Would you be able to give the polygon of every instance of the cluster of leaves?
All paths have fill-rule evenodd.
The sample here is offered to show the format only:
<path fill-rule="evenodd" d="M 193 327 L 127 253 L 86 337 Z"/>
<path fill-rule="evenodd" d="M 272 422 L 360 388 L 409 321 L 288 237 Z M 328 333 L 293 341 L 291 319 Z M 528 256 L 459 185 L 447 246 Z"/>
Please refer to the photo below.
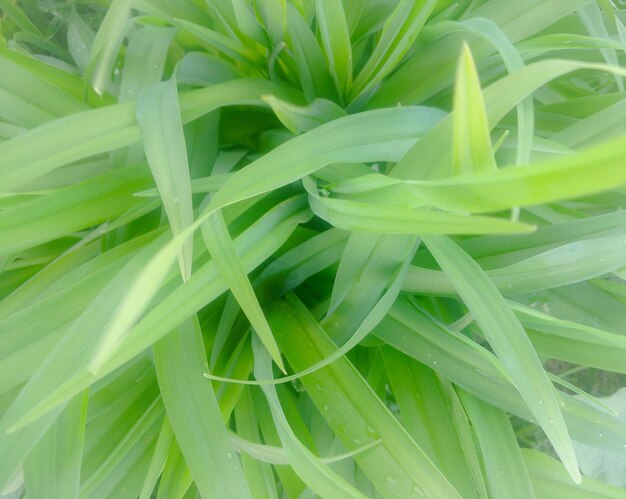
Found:
<path fill-rule="evenodd" d="M 574 442 L 615 459 L 626 455 L 626 421 L 563 374 L 559 376 L 543 367 L 552 358 L 580 368 L 626 374 L 626 96 L 625 90 L 626 12 L 609 0 L 72 0 L 0 0 L 0 490 L 8 496 L 36 498 L 298 498 L 426 497 L 435 498 L 625 497 L 624 490 L 580 474 Z M 549 452 L 526 448 L 524 436 L 538 427 L 547 436 Z"/>

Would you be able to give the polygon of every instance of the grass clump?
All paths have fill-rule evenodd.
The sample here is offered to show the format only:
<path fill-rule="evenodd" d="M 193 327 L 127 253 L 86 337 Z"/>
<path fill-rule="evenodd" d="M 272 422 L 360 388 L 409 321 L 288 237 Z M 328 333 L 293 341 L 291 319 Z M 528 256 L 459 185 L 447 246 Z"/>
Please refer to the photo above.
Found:
<path fill-rule="evenodd" d="M 598 398 L 622 386 L 626 369 L 626 96 L 625 92 L 626 11 L 614 2 L 581 0 L 473 0 L 224 0 L 0 1 L 0 492 L 8 497 L 223 498 L 370 497 L 493 498 L 625 497 L 615 473 L 598 473 L 599 464 L 626 456 L 626 424 L 614 396 L 609 405 Z"/>

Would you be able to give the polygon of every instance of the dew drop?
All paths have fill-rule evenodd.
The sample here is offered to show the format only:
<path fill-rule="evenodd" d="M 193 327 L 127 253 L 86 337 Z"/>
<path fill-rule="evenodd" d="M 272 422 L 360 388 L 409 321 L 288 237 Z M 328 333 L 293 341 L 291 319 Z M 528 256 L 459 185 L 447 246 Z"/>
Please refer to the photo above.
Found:
<path fill-rule="evenodd" d="M 602 433 L 598 433 L 599 438 L 600 437 L 603 437 L 603 434 Z"/>
<path fill-rule="evenodd" d="M 396 480 L 393 476 L 389 475 L 386 475 L 384 479 L 384 483 L 389 486 L 392 486 L 396 484 Z"/>
<path fill-rule="evenodd" d="M 362 442 L 361 439 L 357 438 L 354 438 L 353 441 L 355 445 L 361 445 Z"/>
<path fill-rule="evenodd" d="M 370 437 L 375 439 L 378 438 L 379 435 L 377 433 L 374 428 L 369 425 L 367 425 L 366 428 L 366 434 Z"/>
<path fill-rule="evenodd" d="M 323 388 L 321 384 L 319 383 L 315 383 L 315 386 L 316 390 L 321 391 L 322 391 Z"/>
<path fill-rule="evenodd" d="M 425 495 L 421 489 L 421 488 L 416 485 L 414 485 L 412 490 L 414 494 L 415 494 L 422 497 Z"/>
<path fill-rule="evenodd" d="M 232 452 L 228 452 L 226 455 L 226 458 L 229 460 L 233 458 L 233 454 Z"/>
<path fill-rule="evenodd" d="M 323 405 L 323 409 L 324 411 L 328 411 L 329 410 L 329 406 L 327 405 Z"/>
<path fill-rule="evenodd" d="M 173 198 L 173 202 L 176 204 L 179 204 L 180 201 L 178 196 L 176 196 Z"/>
<path fill-rule="evenodd" d="M 543 401 L 541 400 L 538 401 L 539 405 L 543 405 Z"/>

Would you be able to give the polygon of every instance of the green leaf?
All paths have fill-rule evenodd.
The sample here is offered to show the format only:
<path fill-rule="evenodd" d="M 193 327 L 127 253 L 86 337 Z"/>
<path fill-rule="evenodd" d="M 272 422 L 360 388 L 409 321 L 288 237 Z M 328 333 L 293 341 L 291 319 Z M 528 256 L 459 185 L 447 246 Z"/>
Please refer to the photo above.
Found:
<path fill-rule="evenodd" d="M 523 449 L 523 456 L 529 471 L 534 490 L 539 497 L 547 497 L 564 496 L 574 499 L 620 499 L 624 497 L 624 490 L 583 476 L 581 484 L 577 485 L 572 484 L 566 471 L 558 461 L 545 454 L 535 450 Z"/>
<path fill-rule="evenodd" d="M 352 83 L 352 46 L 344 9 L 342 2 L 331 0 L 316 0 L 316 13 L 319 26 L 322 45 L 329 63 L 331 73 L 340 96 L 345 95 Z"/>
<path fill-rule="evenodd" d="M 86 181 L 56 190 L 46 195 L 37 197 L 13 208 L 0 211 L 0 254 L 8 254 L 26 249 L 32 246 L 46 242 L 98 224 L 119 215 L 128 209 L 138 204 L 138 200 L 133 197 L 133 193 L 150 185 L 144 164 L 106 172 Z"/>
<path fill-rule="evenodd" d="M 455 83 L 453 121 L 453 171 L 455 175 L 484 171 L 495 171 L 497 168 L 493 154 L 490 136 L 478 74 L 468 45 L 464 44 L 459 61 Z"/>
<path fill-rule="evenodd" d="M 140 140 L 141 134 L 135 118 L 134 106 L 132 101 L 99 109 L 77 113 L 60 120 L 46 124 L 11 140 L 0 143 L 0 183 L 3 192 L 9 191 L 61 166 L 101 153 L 136 143 Z M 264 105 L 260 95 L 271 94 L 288 100 L 294 97 L 294 92 L 278 85 L 260 80 L 243 79 L 183 93 L 180 98 L 180 106 L 183 124 L 191 121 L 220 107 L 237 104 L 244 105 Z M 14 168 L 17 163 L 21 168 Z"/>
<path fill-rule="evenodd" d="M 291 428 L 282 408 L 275 389 L 272 385 L 262 387 L 275 423 L 276 429 L 291 465 L 306 484 L 315 492 L 323 496 L 332 497 L 336 496 L 362 499 L 366 497 L 348 483 L 333 472 L 329 467 L 324 464 L 300 442 Z M 269 359 L 263 350 L 255 348 L 255 375 L 262 379 L 267 379 L 271 377 L 271 364 L 263 359 L 263 357 Z"/>
<path fill-rule="evenodd" d="M 491 172 L 479 173 L 446 179 L 426 181 L 399 181 L 380 175 L 372 175 L 364 182 L 360 179 L 344 181 L 340 188 L 345 192 L 357 193 L 361 191 L 365 200 L 369 190 L 388 189 L 379 193 L 379 202 L 390 203 L 395 201 L 396 192 L 392 189 L 398 185 L 412 196 L 405 200 L 412 206 L 431 205 L 444 210 L 479 213 L 508 209 L 518 206 L 528 206 L 584 196 L 623 186 L 626 182 L 626 173 L 622 167 L 622 158 L 626 151 L 626 142 L 622 136 L 579 153 L 529 165 L 523 168 L 506 168 Z"/>
<path fill-rule="evenodd" d="M 217 211 L 204 223 L 201 230 L 204 241 L 219 270 L 221 275 L 249 320 L 252 327 L 278 366 L 284 371 L 284 366 L 279 349 L 244 268 L 240 260 L 221 212 Z"/>
<path fill-rule="evenodd" d="M 229 37 L 203 26 L 181 19 L 177 19 L 173 22 L 178 26 L 186 30 L 203 42 L 232 58 L 248 65 L 257 65 L 264 61 L 262 56 L 257 52 Z"/>
<path fill-rule="evenodd" d="M 297 70 L 298 77 L 305 96 L 310 101 L 316 98 L 324 98 L 334 100 L 336 93 L 326 61 L 322 50 L 308 24 L 297 9 L 288 1 L 287 6 L 287 20 L 286 27 L 289 44 L 292 50 L 294 60 Z M 267 0 L 273 3 L 285 0 Z"/>
<path fill-rule="evenodd" d="M 192 484 L 193 480 L 190 472 L 186 465 L 185 461 L 177 442 L 172 440 L 158 488 L 157 499 L 182 499 Z"/>
<path fill-rule="evenodd" d="M 348 449 L 379 439 L 382 444 L 354 458 L 382 494 L 399 493 L 406 497 L 418 497 L 422 494 L 445 497 L 457 497 L 458 493 L 407 434 L 346 358 L 340 358 L 332 364 L 302 379 L 307 391 L 322 414 L 337 436 Z M 336 348 L 301 302 L 294 295 L 288 295 L 286 300 L 274 303 L 268 312 L 268 317 L 276 332 L 278 341 L 291 365 L 297 370 L 302 370 L 331 354 Z M 304 343 L 309 348 L 301 348 Z"/>
<path fill-rule="evenodd" d="M 337 105 L 330 101 L 323 99 L 316 99 L 307 106 L 298 106 L 281 100 L 271 95 L 263 96 L 263 100 L 269 105 L 286 128 L 296 134 L 300 134 L 311 130 L 319 126 L 339 118 L 346 116 L 345 111 Z"/>
<path fill-rule="evenodd" d="M 24 472 L 27 492 L 32 498 L 62 497 L 70 499 L 79 497 L 81 461 L 87 411 L 87 393 L 85 392 L 73 398 L 66 406 L 58 417 L 31 451 L 24 463 Z"/>
<path fill-rule="evenodd" d="M 401 0 L 385 22 L 384 26 L 377 44 L 366 64 L 356 77 L 349 97 L 353 101 L 361 95 L 366 93 L 380 83 L 382 79 L 390 73 L 398 64 L 414 42 L 435 6 L 437 2 L 436 0 Z"/>
<path fill-rule="evenodd" d="M 427 367 L 411 359 L 394 349 L 386 346 L 382 351 L 392 390 L 399 406 L 403 424 L 409 433 L 447 477 L 463 497 L 487 497 L 485 491 L 473 441 L 470 448 L 464 448 L 462 442 L 463 428 L 455 419 L 451 409 L 453 404 L 435 373 Z M 471 431 L 467 421 L 465 431 Z M 479 487 L 484 490 L 478 492 Z"/>
<path fill-rule="evenodd" d="M 487 480 L 492 497 L 529 498 L 534 498 L 535 496 L 517 440 L 507 414 L 496 408 L 479 400 L 468 393 L 460 390 L 459 394 L 478 438 L 484 461 L 487 474 Z"/>
<path fill-rule="evenodd" d="M 112 71 L 117 59 L 119 50 L 130 24 L 131 18 L 131 0 L 113 0 L 97 32 L 91 47 L 89 62 L 85 70 L 85 78 L 90 83 L 97 94 L 102 95 L 108 88 L 111 82 Z"/>
<path fill-rule="evenodd" d="M 211 385 L 203 379 L 202 374 L 208 368 L 199 325 L 195 320 L 190 320 L 157 342 L 154 347 L 155 364 L 163 401 L 176 438 L 198 488 L 205 497 L 213 497 L 246 498 L 251 496 L 233 447 L 230 441 Z"/>
<path fill-rule="evenodd" d="M 541 61 L 524 67 L 498 80 L 484 90 L 483 94 L 489 127 L 493 128 L 507 113 L 543 85 L 558 77 L 579 69 L 594 69 L 616 73 L 626 74 L 622 69 L 607 66 L 560 59 Z M 393 176 L 399 178 L 423 179 L 428 178 L 441 178 L 449 175 L 452 155 L 449 142 L 450 132 L 452 128 L 452 119 L 448 117 L 426 135 L 422 141 L 418 142 L 406 156 L 393 168 Z"/>
<path fill-rule="evenodd" d="M 173 441 L 173 433 L 171 425 L 167 416 L 164 419 L 150 463 L 149 468 L 145 474 L 144 483 L 141 490 L 140 499 L 150 499 L 155 488 L 155 486 L 162 472 L 170 451 Z"/>
<path fill-rule="evenodd" d="M 254 496 L 255 497 L 271 499 L 278 499 L 278 494 L 275 480 L 271 467 L 266 463 L 260 461 L 259 456 L 252 456 L 242 453 L 241 458 L 243 469 Z M 249 389 L 245 389 L 241 396 L 235 409 L 235 419 L 237 428 L 236 439 L 232 441 L 237 447 L 237 443 L 243 440 L 247 442 L 257 442 L 261 441 L 261 437 L 259 425 L 255 411 L 254 403 Z M 262 447 L 265 449 L 271 447 L 260 444 L 250 444 L 258 448 Z M 285 464 L 289 463 L 284 452 L 283 452 Z M 231 434 L 231 441 L 235 435 Z M 238 451 L 242 448 L 238 446 Z"/>
<path fill-rule="evenodd" d="M 374 334 L 390 345 L 436 370 L 459 386 L 488 403 L 529 421 L 535 421 L 533 415 L 506 373 L 502 364 L 493 354 L 465 336 L 446 327 L 405 299 L 399 299 L 394 305 L 385 319 L 374 329 Z M 626 444 L 626 432 L 622 420 L 603 409 L 599 409 L 562 392 L 558 394 L 564 403 L 562 407 L 567 424 L 575 439 L 620 454 Z M 598 432 L 602 433 L 603 437 L 598 437 Z"/>
<path fill-rule="evenodd" d="M 423 239 L 433 255 L 453 283 L 494 350 L 506 368 L 513 382 L 553 445 L 574 481 L 580 483 L 580 476 L 568 431 L 562 416 L 561 409 L 554 390 L 522 326 L 495 287 L 481 269 L 472 259 L 450 240 L 442 236 L 428 236 Z"/>
<path fill-rule="evenodd" d="M 442 36 L 434 29 L 422 42 L 422 47 L 399 68 L 381 87 L 368 106 L 375 107 L 385 107 L 401 103 L 406 105 L 420 103 L 449 86 L 452 82 L 458 50 L 462 38 L 458 36 Z M 489 19 L 494 22 L 512 43 L 516 43 L 544 30 L 588 2 L 588 0 L 552 0 L 548 2 L 541 0 L 527 0 L 513 4 L 507 0 L 488 0 L 461 17 L 477 17 Z M 429 67 L 429 77 L 416 81 L 414 77 L 424 67 Z M 487 56 L 496 49 L 494 48 L 483 53 Z"/>
<path fill-rule="evenodd" d="M 175 249 L 167 252 L 168 266 L 164 269 L 161 259 L 156 259 L 154 267 L 146 267 L 145 258 L 162 241 L 158 240 L 137 252 L 127 264 L 97 295 L 75 321 L 38 369 L 11 408 L 3 417 L 0 428 L 20 427 L 45 415 L 95 381 L 134 358 L 227 290 L 214 263 L 210 261 L 198 269 L 186 283 L 182 284 L 178 281 L 168 288 L 162 300 L 142 320 L 127 331 L 112 324 L 111 317 L 114 312 L 129 325 L 144 314 L 139 305 L 148 303 L 167 275 L 176 257 Z M 236 239 L 235 244 L 247 271 L 252 271 L 282 246 L 298 224 L 310 219 L 310 212 L 304 207 L 305 201 L 300 195 L 285 201 L 269 211 Z M 92 332 L 94 328 L 102 330 L 106 327 L 121 343 L 112 342 L 111 349 L 99 349 L 93 343 Z M 105 361 L 97 375 L 90 370 L 94 359 L 94 349 Z M 61 303 L 72 304 L 82 297 L 80 290 L 75 290 L 68 299 L 62 299 Z M 26 433 L 31 446 L 37 441 L 37 429 Z M 42 432 L 47 428 L 44 423 L 50 424 L 49 416 L 42 418 Z M 58 302 L 48 312 L 50 313 L 60 308 Z M 16 453 L 9 458 L 20 460 L 20 454 Z M 141 267 L 144 271 L 143 277 L 137 275 Z M 0 458 L 9 457 L 0 452 Z M 108 339 L 103 334 L 99 340 Z M 6 467 L 10 476 L 12 468 Z M 13 439 L 6 446 L 13 445 Z"/>
<path fill-rule="evenodd" d="M 470 216 L 431 211 L 422 209 L 391 207 L 339 199 L 323 198 L 317 192 L 317 188 L 312 180 L 306 180 L 305 184 L 309 193 L 311 208 L 316 215 L 336 227 L 346 230 L 393 234 L 474 234 L 497 233 L 526 233 L 535 230 L 532 225 L 490 217 Z"/>
<path fill-rule="evenodd" d="M 287 30 L 287 4 L 286 0 L 257 0 L 256 5 L 259 15 L 265 26 L 266 31 L 269 36 L 270 41 L 273 47 L 277 47 L 280 43 L 284 41 Z"/>
<path fill-rule="evenodd" d="M 72 10 L 68 21 L 67 32 L 67 38 L 68 48 L 72 58 L 81 72 L 84 72 L 89 62 L 89 54 L 94 41 L 95 35 L 88 25 L 75 10 Z"/>
<path fill-rule="evenodd" d="M 607 236 L 581 240 L 553 248 L 507 266 L 489 270 L 485 272 L 497 289 L 503 294 L 511 296 L 565 286 L 597 277 L 621 268 L 626 265 L 625 233 L 620 232 Z M 415 293 L 452 295 L 456 294 L 455 287 L 444 273 L 424 268 L 410 267 L 403 289 Z"/>
<path fill-rule="evenodd" d="M 397 160 L 417 138 L 438 121 L 441 115 L 439 111 L 427 107 L 380 110 L 348 116 L 319 127 L 306 134 L 293 139 L 239 171 L 229 179 L 213 198 L 205 213 L 266 192 L 288 184 L 314 172 L 331 163 Z M 328 147 L 320 149 L 319 143 L 328 143 Z M 302 161 L 293 161 L 293 157 L 300 157 Z"/>
<path fill-rule="evenodd" d="M 17 5 L 10 0 L 0 0 L 0 7 L 2 7 L 3 14 L 12 20 L 20 29 L 37 34 L 42 34 L 35 24 L 31 21 L 27 14 L 20 9 Z"/>
<path fill-rule="evenodd" d="M 145 154 L 170 223 L 174 238 L 193 223 L 193 211 L 188 160 L 179 107 L 175 80 L 171 79 L 167 82 L 153 85 L 144 91 L 138 99 L 136 110 L 137 121 L 141 130 Z M 183 245 L 178 255 L 179 266 L 184 280 L 190 278 L 193 255 L 193 247 L 190 241 Z"/>

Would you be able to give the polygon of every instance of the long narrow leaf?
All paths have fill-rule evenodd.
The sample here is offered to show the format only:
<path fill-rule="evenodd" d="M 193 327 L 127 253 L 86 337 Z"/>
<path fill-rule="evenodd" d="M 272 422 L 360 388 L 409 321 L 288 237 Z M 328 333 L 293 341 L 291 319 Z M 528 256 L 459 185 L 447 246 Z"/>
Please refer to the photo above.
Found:
<path fill-rule="evenodd" d="M 555 392 L 522 326 L 495 287 L 476 263 L 451 241 L 443 237 L 428 236 L 424 240 L 444 271 L 452 281 L 466 304 L 510 375 L 512 380 L 552 443 L 574 481 L 580 482 L 580 474 L 567 428 L 565 424 Z"/>

